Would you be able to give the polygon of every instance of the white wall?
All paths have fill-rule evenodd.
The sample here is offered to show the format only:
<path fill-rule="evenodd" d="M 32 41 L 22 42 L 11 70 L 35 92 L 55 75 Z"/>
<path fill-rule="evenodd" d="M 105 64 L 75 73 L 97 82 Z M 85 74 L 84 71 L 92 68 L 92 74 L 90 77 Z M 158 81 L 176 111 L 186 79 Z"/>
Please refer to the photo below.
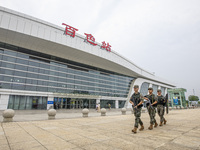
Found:
<path fill-rule="evenodd" d="M 0 110 L 4 110 L 7 109 L 9 96 L 8 94 L 0 94 Z"/>

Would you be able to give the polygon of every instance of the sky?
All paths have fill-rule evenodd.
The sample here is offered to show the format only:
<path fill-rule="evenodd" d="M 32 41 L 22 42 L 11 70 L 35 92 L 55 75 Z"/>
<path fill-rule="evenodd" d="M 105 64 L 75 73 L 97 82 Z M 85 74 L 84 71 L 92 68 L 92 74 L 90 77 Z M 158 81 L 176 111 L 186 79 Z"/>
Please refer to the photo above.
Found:
<path fill-rule="evenodd" d="M 113 50 L 132 61 L 133 63 L 150 72 L 154 72 L 156 76 L 161 77 L 174 83 L 177 87 L 186 88 L 187 90 L 186 96 L 192 95 L 194 90 L 195 95 L 200 96 L 200 30 L 200 0 L 0 0 L 0 6 L 6 7 L 32 16 L 57 25 L 62 27 L 63 22 L 76 28 L 79 29 L 78 33 L 84 35 L 84 33 L 89 33 L 93 35 L 98 43 L 104 41 L 109 42 Z"/>

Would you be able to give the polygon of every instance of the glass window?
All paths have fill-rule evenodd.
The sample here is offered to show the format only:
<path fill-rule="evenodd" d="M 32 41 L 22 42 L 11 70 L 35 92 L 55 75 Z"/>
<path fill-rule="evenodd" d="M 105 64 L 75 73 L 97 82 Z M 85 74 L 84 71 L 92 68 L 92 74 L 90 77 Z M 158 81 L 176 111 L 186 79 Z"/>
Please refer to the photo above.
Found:
<path fill-rule="evenodd" d="M 13 82 L 18 83 L 25 83 L 25 78 L 22 78 L 14 77 Z"/>
<path fill-rule="evenodd" d="M 46 109 L 47 107 L 47 97 L 33 96 L 25 96 L 21 95 L 23 96 L 17 95 L 10 95 L 9 98 L 9 103 L 8 108 L 18 110 L 18 109 L 22 110 L 27 109 Z"/>
<path fill-rule="evenodd" d="M 48 88 L 46 87 L 42 87 L 38 86 L 37 89 L 37 91 L 46 92 L 48 91 Z"/>
<path fill-rule="evenodd" d="M 40 67 L 43 68 L 49 69 L 51 67 L 49 66 L 51 65 L 47 64 L 40 63 Z"/>
<path fill-rule="evenodd" d="M 109 103 L 111 106 L 111 108 L 115 108 L 115 100 L 102 100 L 101 98 L 100 103 L 101 108 L 109 108 Z"/>
<path fill-rule="evenodd" d="M 39 67 L 39 63 L 37 62 L 29 61 L 29 65 L 32 66 L 34 66 Z"/>
<path fill-rule="evenodd" d="M 140 89 L 140 93 L 144 96 L 148 94 L 149 83 L 145 82 L 143 83 L 142 84 Z"/>
<path fill-rule="evenodd" d="M 15 65 L 15 69 L 27 71 L 27 66 L 17 65 Z"/>
<path fill-rule="evenodd" d="M 126 102 L 127 101 L 122 100 L 124 101 L 119 100 L 118 102 L 119 102 L 118 106 L 119 104 L 119 108 L 124 108 L 124 106 Z"/>
<path fill-rule="evenodd" d="M 34 78 L 38 78 L 38 74 L 31 73 L 27 73 L 27 77 Z"/>
<path fill-rule="evenodd" d="M 25 90 L 30 91 L 36 91 L 36 86 L 34 86 L 26 85 Z"/>
<path fill-rule="evenodd" d="M 14 108 L 12 109 L 18 110 L 19 108 L 20 96 L 15 96 L 14 101 Z"/>
<path fill-rule="evenodd" d="M 1 75 L 2 74 L 13 75 L 14 73 L 14 71 L 13 70 L 1 69 L 0 70 Z"/>
<path fill-rule="evenodd" d="M 14 105 L 14 100 L 15 96 L 13 95 L 11 95 L 9 96 L 8 109 L 13 109 Z"/>
<path fill-rule="evenodd" d="M 8 63 L 6 62 L 2 62 L 1 65 L 3 67 L 10 68 L 14 69 L 15 68 L 15 64 Z"/>
<path fill-rule="evenodd" d="M 19 110 L 24 110 L 26 105 L 26 96 L 20 96 L 20 99 Z"/>
<path fill-rule="evenodd" d="M 30 59 L 29 58 L 29 56 L 25 54 L 19 53 L 17 53 L 17 57 L 22 58 Z M 21 60 L 19 59 L 18 59 L 16 60 Z"/>
<path fill-rule="evenodd" d="M 19 76 L 26 77 L 26 72 L 19 71 L 15 71 L 14 74 L 15 76 Z"/>
<path fill-rule="evenodd" d="M 23 65 L 28 65 L 28 60 L 25 60 L 17 58 L 16 61 L 16 63 L 25 64 Z"/>
<path fill-rule="evenodd" d="M 55 93 L 56 91 L 57 93 L 56 88 L 54 88 L 48 87 L 48 92 L 54 92 Z"/>
<path fill-rule="evenodd" d="M 32 107 L 32 97 L 30 96 L 26 96 L 26 107 L 24 107 L 28 110 L 30 110 Z"/>
<path fill-rule="evenodd" d="M 11 62 L 15 62 L 16 60 L 16 58 L 7 56 L 3 56 L 3 60 Z"/>
<path fill-rule="evenodd" d="M 13 82 L 13 77 L 5 76 L 4 75 L 3 81 Z"/>
<path fill-rule="evenodd" d="M 17 52 L 5 50 L 4 53 L 12 56 L 16 56 L 17 54 Z"/>
<path fill-rule="evenodd" d="M 25 89 L 25 85 L 21 84 L 14 84 L 13 82 L 12 87 L 12 89 L 20 90 L 24 90 Z"/>
<path fill-rule="evenodd" d="M 153 94 L 157 95 L 158 86 L 156 85 L 152 85 L 153 90 Z"/>

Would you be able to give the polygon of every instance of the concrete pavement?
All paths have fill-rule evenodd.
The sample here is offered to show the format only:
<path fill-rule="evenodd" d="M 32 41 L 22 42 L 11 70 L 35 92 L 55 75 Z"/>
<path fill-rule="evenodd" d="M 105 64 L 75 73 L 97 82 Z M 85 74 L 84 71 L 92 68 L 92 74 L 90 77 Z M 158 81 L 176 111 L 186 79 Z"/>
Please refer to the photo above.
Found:
<path fill-rule="evenodd" d="M 150 130 L 147 129 L 149 125 L 149 117 L 147 113 L 142 113 L 142 119 L 145 126 L 145 130 L 134 134 L 131 131 L 133 127 L 134 120 L 134 116 L 130 113 L 126 115 L 114 115 L 102 117 L 75 118 L 37 121 L 29 121 L 6 123 L 0 123 L 0 150 L 47 150 L 63 150 L 67 149 L 78 150 L 131 150 L 137 149 L 138 150 L 154 149 L 159 150 L 186 150 L 193 149 L 195 150 L 200 149 L 200 109 L 184 109 L 182 110 L 176 110 L 170 111 L 170 114 L 166 115 L 167 125 Z M 159 120 L 158 115 L 155 119 Z"/>

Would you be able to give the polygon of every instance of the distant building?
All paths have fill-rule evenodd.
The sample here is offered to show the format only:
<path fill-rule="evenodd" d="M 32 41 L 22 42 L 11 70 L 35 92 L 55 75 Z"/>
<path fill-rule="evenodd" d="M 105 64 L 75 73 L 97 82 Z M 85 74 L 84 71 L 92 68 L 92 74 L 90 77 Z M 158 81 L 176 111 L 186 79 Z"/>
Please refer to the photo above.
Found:
<path fill-rule="evenodd" d="M 182 107 L 186 107 L 186 101 L 185 92 L 187 92 L 187 90 L 182 88 L 176 88 L 174 89 L 168 89 L 169 99 L 169 103 L 171 107 L 181 106 Z"/>

